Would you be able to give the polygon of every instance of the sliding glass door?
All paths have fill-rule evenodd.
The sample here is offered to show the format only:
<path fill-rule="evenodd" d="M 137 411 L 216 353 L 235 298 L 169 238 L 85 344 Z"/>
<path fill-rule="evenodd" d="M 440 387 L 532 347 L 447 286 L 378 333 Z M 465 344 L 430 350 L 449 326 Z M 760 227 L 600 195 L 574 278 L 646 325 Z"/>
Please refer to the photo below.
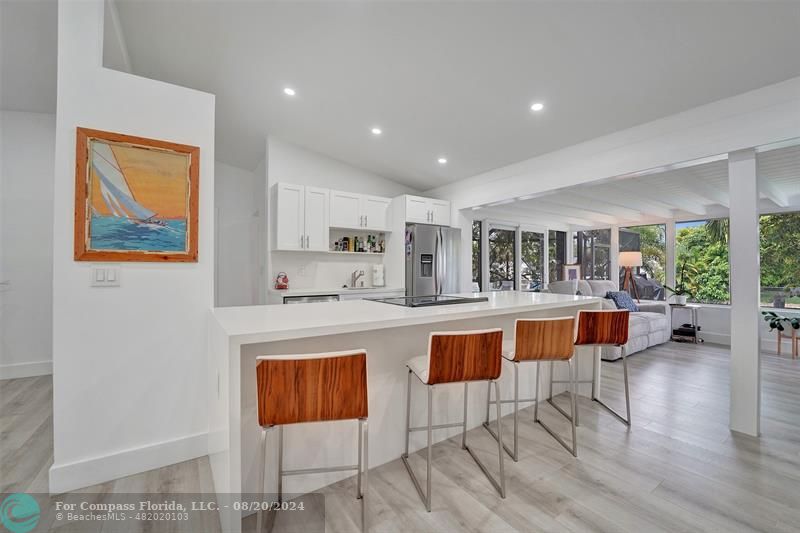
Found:
<path fill-rule="evenodd" d="M 489 277 L 490 289 L 494 291 L 508 291 L 516 289 L 515 275 L 516 257 L 516 228 L 490 225 L 488 233 L 489 269 Z"/>

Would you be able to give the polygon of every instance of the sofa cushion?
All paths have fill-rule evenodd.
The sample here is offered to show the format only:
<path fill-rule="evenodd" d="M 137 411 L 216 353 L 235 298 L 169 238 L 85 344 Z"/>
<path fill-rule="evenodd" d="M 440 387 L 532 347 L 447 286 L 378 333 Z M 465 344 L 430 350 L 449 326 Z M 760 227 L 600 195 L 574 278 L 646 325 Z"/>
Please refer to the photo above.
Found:
<path fill-rule="evenodd" d="M 551 293 L 560 294 L 576 295 L 578 280 L 566 280 L 564 281 L 553 281 L 548 284 L 548 288 Z"/>
<path fill-rule="evenodd" d="M 669 329 L 667 323 L 667 316 L 660 313 L 650 312 L 639 312 L 635 315 L 646 319 L 649 326 L 649 333 L 660 331 L 666 331 Z"/>
<path fill-rule="evenodd" d="M 639 308 L 628 293 L 624 291 L 609 291 L 605 294 L 605 298 L 612 300 L 618 309 L 624 309 L 633 312 L 638 312 Z"/>
<path fill-rule="evenodd" d="M 629 316 L 629 339 L 632 338 L 646 336 L 651 332 L 651 325 L 650 321 L 647 317 L 641 316 L 641 313 L 631 313 Z"/>
<path fill-rule="evenodd" d="M 579 294 L 585 296 L 593 296 L 592 288 L 588 281 L 584 280 L 577 280 L 577 290 L 576 294 Z"/>
<path fill-rule="evenodd" d="M 587 280 L 586 282 L 590 289 L 590 293 L 583 293 L 584 295 L 588 295 L 601 297 L 605 297 L 606 293 L 610 291 L 617 291 L 617 286 L 613 281 L 607 280 Z"/>

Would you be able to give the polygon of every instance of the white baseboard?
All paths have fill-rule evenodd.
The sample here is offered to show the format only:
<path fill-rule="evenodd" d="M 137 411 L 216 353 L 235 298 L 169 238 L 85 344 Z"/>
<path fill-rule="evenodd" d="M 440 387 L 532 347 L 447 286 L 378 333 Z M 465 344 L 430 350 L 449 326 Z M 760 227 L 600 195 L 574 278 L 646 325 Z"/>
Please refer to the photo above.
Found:
<path fill-rule="evenodd" d="M 208 433 L 201 433 L 142 447 L 125 450 L 102 456 L 64 464 L 52 464 L 49 473 L 49 487 L 51 494 L 57 494 L 82 488 L 200 457 L 208 454 Z"/>
<path fill-rule="evenodd" d="M 0 380 L 21 378 L 48 375 L 52 374 L 52 360 L 41 361 L 0 365 Z"/>

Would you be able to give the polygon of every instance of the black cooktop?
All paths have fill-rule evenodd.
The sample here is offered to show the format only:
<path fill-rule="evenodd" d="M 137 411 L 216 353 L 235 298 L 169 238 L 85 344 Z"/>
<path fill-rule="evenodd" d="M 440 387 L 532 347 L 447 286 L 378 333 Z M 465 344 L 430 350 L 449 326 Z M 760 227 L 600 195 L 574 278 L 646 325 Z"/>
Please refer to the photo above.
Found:
<path fill-rule="evenodd" d="M 444 295 L 431 295 L 427 296 L 414 296 L 371 299 L 370 300 L 378 302 L 409 307 L 421 307 L 441 305 L 447 305 L 479 302 L 488 301 L 488 297 L 467 297 Z"/>

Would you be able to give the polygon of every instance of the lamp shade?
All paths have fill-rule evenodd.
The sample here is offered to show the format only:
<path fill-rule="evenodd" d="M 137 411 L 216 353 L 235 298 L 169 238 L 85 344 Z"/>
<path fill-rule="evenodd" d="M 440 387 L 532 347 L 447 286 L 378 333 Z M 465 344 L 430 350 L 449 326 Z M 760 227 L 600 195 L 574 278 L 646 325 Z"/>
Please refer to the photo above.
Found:
<path fill-rule="evenodd" d="M 624 267 L 637 267 L 642 266 L 643 262 L 642 257 L 642 253 L 639 251 L 626 251 L 620 252 L 619 259 L 619 266 Z"/>

